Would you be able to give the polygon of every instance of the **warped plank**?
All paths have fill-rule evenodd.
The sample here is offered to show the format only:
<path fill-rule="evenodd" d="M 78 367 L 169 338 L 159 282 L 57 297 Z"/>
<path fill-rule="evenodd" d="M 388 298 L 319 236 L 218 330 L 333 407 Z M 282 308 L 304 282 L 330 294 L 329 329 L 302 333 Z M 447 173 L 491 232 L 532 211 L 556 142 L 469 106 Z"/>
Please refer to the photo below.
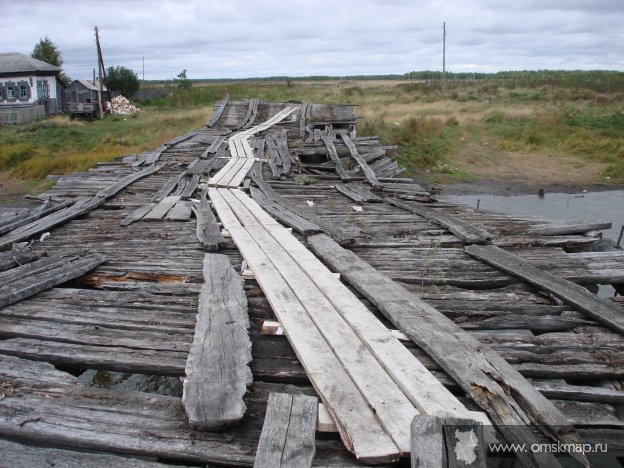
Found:
<path fill-rule="evenodd" d="M 9 284 L 4 284 L 0 289 L 0 307 L 12 304 L 37 293 L 68 281 L 72 279 L 83 275 L 105 261 L 104 257 L 98 254 L 85 255 L 87 256 L 67 259 L 60 265 L 55 268 L 16 279 Z"/>
<path fill-rule="evenodd" d="M 273 309 L 288 332 L 296 354 L 304 364 L 311 381 L 336 421 L 341 437 L 347 448 L 363 461 L 374 462 L 385 462 L 397 460 L 399 456 L 398 449 L 380 425 L 377 418 L 321 335 L 290 287 L 272 263 L 270 259 L 241 225 L 217 189 L 209 188 L 209 194 L 225 227 L 229 230 L 243 256 L 254 272 L 257 280 L 263 289 Z"/>
<path fill-rule="evenodd" d="M 467 222 L 453 215 L 435 209 L 412 203 L 408 203 L 393 199 L 386 199 L 389 203 L 402 209 L 409 211 L 425 218 L 447 229 L 458 237 L 463 241 L 469 243 L 484 243 L 494 238 L 493 235 L 484 229 Z"/>
<path fill-rule="evenodd" d="M 153 203 L 158 203 L 166 197 L 170 195 L 170 194 L 178 184 L 183 177 L 183 173 L 171 176 L 167 180 L 163 185 L 158 191 L 157 193 L 153 195 L 149 201 Z"/>
<path fill-rule="evenodd" d="M 252 99 L 252 106 L 250 115 L 248 121 L 243 125 L 245 126 L 241 127 L 246 129 L 252 126 L 255 119 L 257 115 L 259 102 L 259 99 Z"/>
<path fill-rule="evenodd" d="M 236 424 L 243 418 L 246 408 L 243 399 L 247 387 L 252 381 L 252 375 L 248 365 L 251 360 L 251 342 L 248 334 L 249 320 L 247 313 L 247 300 L 243 287 L 244 281 L 234 270 L 227 256 L 214 254 L 205 254 L 203 268 L 204 282 L 200 294 L 194 338 L 187 360 L 182 401 L 191 426 L 200 430 L 215 429 Z"/>
<path fill-rule="evenodd" d="M 254 108 L 255 107 L 257 111 L 258 99 L 253 98 L 249 102 L 248 107 L 245 115 L 241 121 L 237 126 L 236 128 L 238 129 L 242 129 L 246 127 L 246 126 L 249 122 L 252 116 Z"/>
<path fill-rule="evenodd" d="M 311 467 L 315 452 L 315 435 L 318 407 L 318 398 L 305 395 L 294 395 L 282 393 L 271 393 L 269 396 L 267 409 L 255 459 L 254 468 L 302 468 Z"/>
<path fill-rule="evenodd" d="M 624 334 L 624 309 L 593 294 L 583 287 L 544 271 L 532 265 L 520 257 L 494 246 L 480 246 L 473 245 L 465 247 L 466 253 L 503 271 L 518 277 L 541 289 L 548 291 L 561 299 L 561 300 L 620 334 Z"/>
<path fill-rule="evenodd" d="M 209 127 L 214 127 L 222 115 L 225 108 L 226 108 L 229 98 L 229 93 L 226 93 L 222 100 L 220 101 L 219 106 L 214 112 L 208 122 L 206 126 Z"/>
<path fill-rule="evenodd" d="M 107 198 L 107 199 L 112 197 L 128 186 L 137 181 L 156 172 L 161 169 L 163 165 L 159 166 L 155 166 L 149 167 L 138 172 L 133 173 L 125 177 L 113 184 L 107 187 L 96 194 L 95 198 L 102 197 Z"/>
<path fill-rule="evenodd" d="M 329 155 L 332 161 L 334 161 L 336 172 L 340 176 L 341 180 L 349 180 L 352 178 L 346 171 L 342 165 L 341 161 L 339 157 L 333 140 L 331 136 L 324 134 L 321 137 L 326 146 Z"/>
<path fill-rule="evenodd" d="M 170 209 L 180 200 L 180 196 L 166 196 L 148 213 L 142 218 L 145 220 L 155 220 L 157 221 L 163 219 Z"/>
<path fill-rule="evenodd" d="M 274 139 L 269 136 L 266 140 L 266 144 L 269 151 L 270 157 L 268 163 L 272 173 L 272 177 L 275 179 L 279 179 L 282 172 L 279 168 L 282 164 L 282 161 L 278 151 L 277 145 Z"/>
<path fill-rule="evenodd" d="M 223 134 L 225 135 L 219 135 L 209 147 L 200 155 L 200 159 L 207 159 L 209 154 L 213 154 L 217 153 L 218 150 L 225 140 L 227 136 L 227 134 Z"/>
<path fill-rule="evenodd" d="M 219 192 L 253 239 L 265 253 L 290 287 L 323 337 L 379 419 L 382 426 L 390 436 L 402 453 L 409 453 L 409 425 L 413 417 L 418 411 L 388 374 L 376 357 L 340 313 L 295 260 L 291 249 L 286 249 L 268 232 L 266 224 L 271 225 L 291 241 L 291 245 L 306 250 L 301 244 L 297 245 L 296 239 L 267 214 L 247 196 L 239 190 L 224 190 Z M 252 212 L 252 208 L 260 216 L 264 218 L 265 225 L 260 224 Z M 290 331 L 285 327 L 287 335 Z M 330 274 L 326 271 L 321 273 Z"/>
<path fill-rule="evenodd" d="M 290 172 L 293 159 L 288 149 L 287 142 L 287 133 L 288 132 L 284 131 L 275 137 L 275 141 L 280 158 L 282 162 L 282 169 L 281 173 L 287 176 Z"/>
<path fill-rule="evenodd" d="M 377 188 L 381 188 L 382 184 L 378 180 L 376 174 L 358 152 L 355 145 L 350 138 L 346 133 L 341 133 L 340 136 L 343 140 L 348 149 L 351 156 L 355 160 L 362 170 L 367 180 L 373 187 Z"/>
<path fill-rule="evenodd" d="M 324 234 L 307 237 L 309 245 L 316 254 L 377 307 L 395 326 L 414 341 L 452 377 L 490 417 L 510 443 L 537 443 L 537 439 L 526 424 L 530 421 L 538 426 L 546 435 L 564 443 L 579 443 L 578 435 L 565 417 L 520 374 L 497 353 L 465 332 L 438 311 L 349 251 L 341 247 Z M 560 466 L 552 454 L 524 453 L 519 455 L 523 461 L 531 466 Z"/>
<path fill-rule="evenodd" d="M 228 244 L 222 235 L 215 217 L 208 203 L 206 190 L 202 190 L 199 206 L 193 204 L 192 208 L 197 219 L 196 237 L 206 251 L 213 251 Z"/>

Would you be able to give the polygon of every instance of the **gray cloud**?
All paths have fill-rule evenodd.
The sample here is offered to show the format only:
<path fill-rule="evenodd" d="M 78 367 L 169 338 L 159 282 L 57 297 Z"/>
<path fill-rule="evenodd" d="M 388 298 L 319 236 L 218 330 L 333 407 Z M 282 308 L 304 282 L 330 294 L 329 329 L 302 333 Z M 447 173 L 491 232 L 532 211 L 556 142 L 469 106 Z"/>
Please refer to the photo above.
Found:
<path fill-rule="evenodd" d="M 141 76 L 142 60 L 145 56 L 145 78 L 150 79 L 170 79 L 186 68 L 190 78 L 202 78 L 329 74 L 333 75 L 401 73 L 416 69 L 441 69 L 442 21 L 447 23 L 447 68 L 453 71 L 487 71 L 549 68 L 584 69 L 595 68 L 624 70 L 624 3 L 620 0 L 516 0 L 512 2 L 493 0 L 444 1 L 438 0 L 344 0 L 340 1 L 224 0 L 120 0 L 100 1 L 36 0 L 27 2 L 28 8 L 4 9 L 0 30 L 3 51 L 30 53 L 39 38 L 48 35 L 59 47 L 63 55 L 65 71 L 72 77 L 89 78 L 96 63 L 93 27 L 97 23 L 101 31 L 101 41 L 106 65 L 122 65 L 133 69 Z"/>

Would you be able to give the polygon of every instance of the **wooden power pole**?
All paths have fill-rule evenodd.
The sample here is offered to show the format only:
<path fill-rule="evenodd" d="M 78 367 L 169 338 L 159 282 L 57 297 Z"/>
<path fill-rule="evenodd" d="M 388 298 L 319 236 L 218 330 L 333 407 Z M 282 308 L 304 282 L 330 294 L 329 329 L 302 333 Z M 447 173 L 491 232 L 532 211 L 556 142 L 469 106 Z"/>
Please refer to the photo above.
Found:
<path fill-rule="evenodd" d="M 103 117 L 103 104 L 102 100 L 103 88 L 103 81 L 107 81 L 106 73 L 99 38 L 99 30 L 97 26 L 95 26 L 95 34 L 97 50 L 98 57 L 99 79 L 99 91 L 100 113 L 102 119 Z M 107 89 L 107 94 L 109 102 L 111 99 L 110 90 Z"/>
<path fill-rule="evenodd" d="M 442 73 L 442 91 L 444 94 L 445 90 L 445 50 L 446 30 L 446 24 L 447 23 L 443 22 L 443 61 L 442 66 L 443 64 Z"/>

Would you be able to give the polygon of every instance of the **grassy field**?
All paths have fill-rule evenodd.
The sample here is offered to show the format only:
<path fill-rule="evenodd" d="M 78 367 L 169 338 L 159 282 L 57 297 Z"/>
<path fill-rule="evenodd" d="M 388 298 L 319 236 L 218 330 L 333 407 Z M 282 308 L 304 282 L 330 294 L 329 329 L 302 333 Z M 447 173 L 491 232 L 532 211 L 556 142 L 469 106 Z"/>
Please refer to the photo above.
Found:
<path fill-rule="evenodd" d="M 228 91 L 232 99 L 257 98 L 282 101 L 291 100 L 324 103 L 346 103 L 358 105 L 358 130 L 361 135 L 379 135 L 384 142 L 399 145 L 394 155 L 410 176 L 420 174 L 426 181 L 451 183 L 458 180 L 483 178 L 533 184 L 624 184 L 624 74 L 618 74 L 608 81 L 582 79 L 573 81 L 546 79 L 510 79 L 452 80 L 442 92 L 439 80 L 358 80 L 195 83 L 192 89 L 175 91 L 171 96 L 141 103 L 145 112 L 132 116 L 108 116 L 104 121 L 86 122 L 57 117 L 25 125 L 0 127 L 0 196 L 5 198 L 39 190 L 48 174 L 60 174 L 85 170 L 97 162 L 155 147 L 173 137 L 205 124 L 216 101 Z"/>

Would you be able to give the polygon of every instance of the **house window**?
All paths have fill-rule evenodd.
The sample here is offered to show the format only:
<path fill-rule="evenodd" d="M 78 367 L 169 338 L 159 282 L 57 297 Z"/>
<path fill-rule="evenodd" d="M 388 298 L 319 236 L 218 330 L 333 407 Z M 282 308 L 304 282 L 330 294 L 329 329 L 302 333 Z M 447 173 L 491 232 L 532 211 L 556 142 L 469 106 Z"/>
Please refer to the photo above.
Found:
<path fill-rule="evenodd" d="M 15 87 L 13 86 L 7 86 L 6 91 L 7 95 L 7 99 L 12 100 L 10 99 L 15 99 Z"/>
<path fill-rule="evenodd" d="M 48 98 L 49 96 L 49 86 L 47 81 L 45 80 L 38 80 L 37 83 L 37 87 L 38 97 L 41 98 Z"/>
<path fill-rule="evenodd" d="M 20 85 L 19 87 L 19 91 L 20 99 L 28 99 L 28 90 L 27 85 Z"/>

